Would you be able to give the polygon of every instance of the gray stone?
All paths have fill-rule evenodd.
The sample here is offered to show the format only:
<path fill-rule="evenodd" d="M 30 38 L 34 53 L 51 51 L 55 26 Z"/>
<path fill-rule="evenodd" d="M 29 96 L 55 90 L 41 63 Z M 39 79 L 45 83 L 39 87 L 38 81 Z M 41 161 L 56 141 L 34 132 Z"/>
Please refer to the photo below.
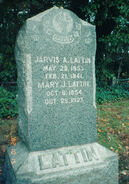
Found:
<path fill-rule="evenodd" d="M 11 146 L 8 150 L 6 161 L 10 163 L 12 159 L 16 158 L 16 163 L 12 165 L 13 169 L 13 173 L 11 173 L 11 179 L 9 184 L 48 184 L 88 184 L 118 184 L 118 159 L 115 153 L 112 152 L 97 143 L 93 143 L 84 145 L 64 147 L 60 148 L 42 151 L 30 152 L 28 151 L 23 143 L 18 143 L 13 149 L 15 148 L 17 153 L 15 156 L 12 156 L 11 151 Z"/>
<path fill-rule="evenodd" d="M 6 184 L 118 184 L 118 159 L 117 155 L 97 143 L 96 122 L 95 89 L 95 58 L 96 44 L 95 27 L 78 18 L 75 14 L 67 10 L 55 7 L 27 20 L 25 24 L 20 31 L 17 39 L 16 50 L 16 57 L 18 73 L 18 88 L 19 120 L 18 124 L 19 134 L 22 138 L 22 142 L 17 143 L 16 146 L 11 147 L 7 150 L 5 166 L 7 173 L 7 179 Z"/>
<path fill-rule="evenodd" d="M 17 39 L 16 54 L 18 77 L 18 85 L 19 91 L 18 95 L 19 113 L 19 134 L 27 146 L 31 151 L 42 150 L 53 148 L 58 148 L 64 146 L 76 145 L 97 142 L 96 129 L 96 118 L 95 95 L 95 76 L 94 65 L 96 45 L 95 27 L 78 18 L 75 14 L 65 9 L 60 9 L 55 7 L 27 20 L 24 26 L 20 31 Z"/>

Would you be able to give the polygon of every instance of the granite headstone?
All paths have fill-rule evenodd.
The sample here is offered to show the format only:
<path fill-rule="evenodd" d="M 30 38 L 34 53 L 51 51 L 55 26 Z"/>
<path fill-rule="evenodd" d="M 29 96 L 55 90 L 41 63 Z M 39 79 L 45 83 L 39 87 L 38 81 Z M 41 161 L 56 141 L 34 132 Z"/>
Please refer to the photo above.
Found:
<path fill-rule="evenodd" d="M 8 168 L 7 184 L 65 184 L 118 184 L 118 160 L 117 155 L 97 143 L 96 116 L 95 93 L 95 63 L 96 41 L 95 27 L 78 18 L 75 14 L 68 10 L 61 8 L 54 7 L 46 11 L 26 20 L 26 22 L 19 32 L 17 39 L 15 52 L 16 56 L 18 75 L 18 94 L 19 116 L 18 126 L 19 134 L 22 140 L 14 148 L 17 154 L 12 156 L 11 152 L 11 148 L 8 149 L 6 157 L 6 168 Z M 11 164 L 11 159 L 16 159 L 15 164 Z"/>
<path fill-rule="evenodd" d="M 16 52 L 15 50 L 16 55 L 18 75 L 18 83 L 19 91 L 18 95 L 19 109 L 19 133 L 22 138 L 29 148 L 31 150 L 40 150 L 54 148 L 58 148 L 64 146 L 76 145 L 94 142 L 96 142 L 96 119 L 95 96 L 95 81 L 94 66 L 96 45 L 95 32 L 95 27 L 81 20 L 74 14 L 70 11 L 54 7 L 51 9 L 27 20 L 25 24 L 19 33 L 17 41 Z"/>

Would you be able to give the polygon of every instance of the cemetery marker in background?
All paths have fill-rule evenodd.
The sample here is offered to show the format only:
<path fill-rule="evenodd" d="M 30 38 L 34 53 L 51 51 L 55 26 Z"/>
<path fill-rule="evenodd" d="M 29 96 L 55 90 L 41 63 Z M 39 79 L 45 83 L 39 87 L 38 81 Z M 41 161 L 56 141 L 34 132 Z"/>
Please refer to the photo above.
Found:
<path fill-rule="evenodd" d="M 95 58 L 96 44 L 95 27 L 78 18 L 75 14 L 65 9 L 61 9 L 54 7 L 46 11 L 28 19 L 20 31 L 17 39 L 16 50 L 16 56 L 18 75 L 18 90 L 19 118 L 18 126 L 19 134 L 22 139 L 14 148 L 16 151 L 16 155 L 11 154 L 11 148 L 8 149 L 6 156 L 6 162 L 5 167 L 8 169 L 7 180 L 6 184 L 18 184 L 22 183 L 27 184 L 89 184 L 118 184 L 118 159 L 116 154 L 108 150 L 97 143 L 96 118 L 95 93 Z M 15 164 L 11 164 L 12 159 L 16 160 Z"/>

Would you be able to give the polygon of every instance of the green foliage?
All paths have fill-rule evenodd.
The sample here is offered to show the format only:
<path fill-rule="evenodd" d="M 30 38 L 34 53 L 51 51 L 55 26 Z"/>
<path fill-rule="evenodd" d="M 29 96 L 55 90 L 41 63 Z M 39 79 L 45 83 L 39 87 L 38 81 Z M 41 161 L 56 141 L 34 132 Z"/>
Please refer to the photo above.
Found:
<path fill-rule="evenodd" d="M 106 102 L 110 102 L 117 101 L 123 98 L 127 98 L 125 99 L 129 98 L 129 84 L 127 83 L 128 84 L 121 85 L 117 85 L 110 87 L 112 86 L 104 87 L 97 87 L 96 92 L 96 100 L 98 104 L 104 103 Z"/>
<path fill-rule="evenodd" d="M 11 117 L 15 117 L 17 114 L 18 113 L 17 108 L 16 96 L 15 92 L 11 92 L 4 88 L 5 87 L 0 87 L 0 118 Z"/>
<path fill-rule="evenodd" d="M 128 60 L 129 52 L 128 54 L 129 36 L 129 31 L 128 27 L 129 21 L 129 14 L 128 1 L 126 0 L 118 0 L 120 1 L 115 0 L 111 1 L 107 0 L 100 1 L 102 0 L 96 0 L 94 1 L 90 1 L 87 6 L 82 5 L 81 7 L 81 11 L 85 14 L 85 17 L 87 21 L 92 23 L 92 24 L 96 25 L 97 39 L 97 43 L 96 64 L 96 72 L 97 80 L 105 80 L 105 82 L 106 86 L 108 82 L 114 77 L 118 78 L 122 78 L 125 73 L 128 79 L 129 75 L 129 69 Z"/>
<path fill-rule="evenodd" d="M 31 17 L 55 5 L 59 7 L 62 6 L 71 10 L 75 13 L 81 18 L 96 26 L 97 40 L 96 65 L 96 73 L 97 81 L 100 87 L 97 87 L 97 102 L 104 102 L 124 97 L 128 97 L 128 93 L 126 89 L 122 87 L 111 87 L 113 79 L 125 78 L 129 78 L 129 66 L 128 62 L 129 48 L 128 50 L 129 41 L 128 37 L 129 35 L 129 31 L 128 27 L 129 21 L 129 16 L 128 0 L 111 0 L 113 1 L 105 0 L 78 0 L 80 1 L 72 0 L 30 0 L 20 0 L 22 1 L 16 0 L 4 0 L 3 3 L 0 3 L 0 46 L 0 83 L 7 82 L 14 82 L 17 78 L 15 57 L 14 56 L 14 51 L 16 36 L 20 28 L 23 24 L 27 18 Z M 6 91 L 2 92 L 6 94 L 6 100 L 2 102 L 4 95 L 1 99 L 2 104 L 7 104 L 8 99 L 10 104 L 13 98 L 15 102 L 15 96 L 10 98 L 11 92 Z M 1 105 L 0 109 L 3 109 L 0 116 L 6 117 L 6 105 Z M 9 114 L 14 114 L 12 110 Z M 111 86 L 107 88 L 102 86 Z M 12 107 L 11 105 L 8 106 Z"/>
<path fill-rule="evenodd" d="M 96 26 L 97 38 L 96 68 L 96 72 L 97 80 L 105 80 L 106 86 L 110 80 L 114 77 L 118 78 L 122 78 L 125 72 L 127 77 L 129 77 L 128 70 L 129 72 L 128 57 L 128 47 L 129 41 L 128 37 L 129 33 L 128 28 L 129 19 L 128 14 L 129 16 L 128 0 L 111 0 L 113 1 L 105 0 L 78 0 L 80 1 L 70 0 L 65 1 L 63 0 L 26 0 L 28 1 L 20 0 L 22 1 L 17 0 L 13 1 L 5 0 L 0 5 L 0 34 L 1 38 L 0 43 L 0 82 L 9 82 L 16 81 L 17 76 L 16 71 L 16 66 L 14 54 L 14 51 L 16 36 L 21 26 L 26 19 L 39 13 L 55 5 L 59 7 L 62 6 L 71 10 L 77 14 L 81 18 L 87 21 Z"/>

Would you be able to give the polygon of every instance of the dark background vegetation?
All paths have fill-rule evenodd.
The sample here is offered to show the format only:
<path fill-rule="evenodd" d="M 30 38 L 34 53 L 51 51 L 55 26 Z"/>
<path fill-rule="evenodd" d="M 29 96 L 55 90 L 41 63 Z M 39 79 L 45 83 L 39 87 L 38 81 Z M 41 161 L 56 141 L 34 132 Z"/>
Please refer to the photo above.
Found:
<path fill-rule="evenodd" d="M 0 117 L 5 117 L 9 116 L 13 117 L 17 115 L 16 94 L 16 81 L 17 79 L 16 64 L 14 56 L 14 50 L 16 38 L 18 32 L 20 28 L 23 24 L 26 19 L 35 15 L 55 5 L 60 7 L 61 6 L 65 8 L 69 9 L 76 13 L 79 17 L 88 22 L 96 26 L 97 41 L 96 64 L 97 91 L 97 101 L 99 103 L 117 99 L 125 97 L 128 98 L 129 96 L 129 83 L 127 79 L 129 78 L 129 62 L 128 60 L 129 50 L 128 46 L 129 42 L 129 32 L 128 28 L 129 24 L 129 7 L 128 0 L 65 0 L 9 0 L 1 0 L 0 7 Z"/>

